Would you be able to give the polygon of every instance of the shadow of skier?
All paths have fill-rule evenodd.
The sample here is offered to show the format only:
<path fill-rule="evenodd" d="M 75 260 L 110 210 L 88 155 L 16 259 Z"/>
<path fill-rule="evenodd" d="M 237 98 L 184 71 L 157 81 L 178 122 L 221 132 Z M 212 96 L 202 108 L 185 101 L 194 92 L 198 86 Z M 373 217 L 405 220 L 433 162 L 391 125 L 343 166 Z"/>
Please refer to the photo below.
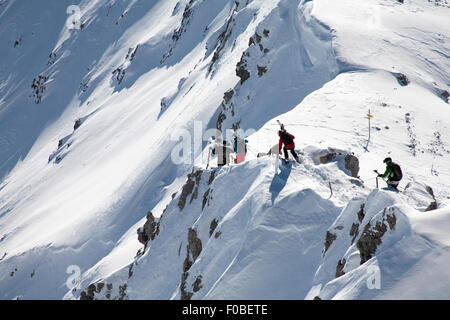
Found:
<path fill-rule="evenodd" d="M 277 174 L 275 174 L 273 179 L 269 188 L 269 192 L 272 194 L 271 199 L 272 205 L 273 205 L 276 198 L 286 185 L 292 170 L 292 163 L 287 163 L 289 164 L 282 164 L 280 167 L 280 172 Z"/>

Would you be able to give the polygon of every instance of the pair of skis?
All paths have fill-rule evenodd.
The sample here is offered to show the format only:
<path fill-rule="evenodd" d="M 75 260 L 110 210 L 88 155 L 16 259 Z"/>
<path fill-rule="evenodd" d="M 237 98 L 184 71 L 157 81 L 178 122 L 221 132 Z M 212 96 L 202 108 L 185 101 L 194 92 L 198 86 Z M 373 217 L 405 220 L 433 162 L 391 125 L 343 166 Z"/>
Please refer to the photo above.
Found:
<path fill-rule="evenodd" d="M 280 157 L 279 153 L 276 154 L 275 167 L 275 174 L 279 174 L 280 161 L 282 161 L 286 164 L 290 163 L 292 161 L 290 160 L 284 160 L 286 159 L 281 160 Z M 277 121 L 280 126 L 280 130 L 285 130 L 284 124 L 282 124 L 278 119 Z M 295 163 L 300 163 L 300 161 L 294 160 Z"/>
<path fill-rule="evenodd" d="M 275 174 L 278 175 L 279 173 L 280 162 L 280 158 L 279 153 L 276 154 L 275 167 Z M 280 129 L 283 130 L 284 130 L 284 126 L 278 119 L 277 121 L 280 126 Z"/>

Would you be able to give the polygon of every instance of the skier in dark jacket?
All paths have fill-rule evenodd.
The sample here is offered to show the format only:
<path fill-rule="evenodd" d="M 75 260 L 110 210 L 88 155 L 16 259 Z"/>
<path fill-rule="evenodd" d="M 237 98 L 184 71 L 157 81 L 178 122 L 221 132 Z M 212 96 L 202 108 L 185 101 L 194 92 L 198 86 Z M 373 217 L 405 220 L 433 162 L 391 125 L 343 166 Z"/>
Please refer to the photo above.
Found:
<path fill-rule="evenodd" d="M 378 177 L 380 177 L 384 179 L 388 179 L 386 182 L 388 186 L 393 188 L 398 191 L 397 187 L 399 183 L 402 178 L 402 172 L 399 165 L 393 162 L 392 163 L 392 158 L 389 157 L 385 158 L 383 162 L 386 163 L 386 169 L 384 173 L 382 174 L 378 174 Z"/>
<path fill-rule="evenodd" d="M 226 165 L 230 163 L 230 156 L 233 151 L 232 147 L 231 147 L 230 143 L 225 140 L 223 141 L 217 141 L 213 150 L 213 154 L 217 155 L 218 166 L 222 166 Z"/>
<path fill-rule="evenodd" d="M 281 150 L 284 143 L 284 147 L 283 149 L 286 162 L 289 158 L 288 151 L 289 150 L 297 162 L 300 162 L 298 156 L 295 151 L 295 145 L 294 141 L 295 137 L 287 132 L 285 129 L 281 129 L 278 133 L 280 139 L 279 140 L 279 149 L 278 153 L 281 154 Z"/>

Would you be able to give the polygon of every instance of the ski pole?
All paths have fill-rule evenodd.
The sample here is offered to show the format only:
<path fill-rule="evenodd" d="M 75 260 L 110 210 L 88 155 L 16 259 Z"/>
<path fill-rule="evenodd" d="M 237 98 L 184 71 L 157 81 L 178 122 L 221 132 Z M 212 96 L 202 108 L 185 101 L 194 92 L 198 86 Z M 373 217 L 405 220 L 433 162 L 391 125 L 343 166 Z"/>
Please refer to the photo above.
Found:
<path fill-rule="evenodd" d="M 378 189 L 379 188 L 378 181 L 378 176 L 379 174 L 377 170 L 373 170 L 376 174 L 377 172 L 376 181 L 376 188 Z"/>

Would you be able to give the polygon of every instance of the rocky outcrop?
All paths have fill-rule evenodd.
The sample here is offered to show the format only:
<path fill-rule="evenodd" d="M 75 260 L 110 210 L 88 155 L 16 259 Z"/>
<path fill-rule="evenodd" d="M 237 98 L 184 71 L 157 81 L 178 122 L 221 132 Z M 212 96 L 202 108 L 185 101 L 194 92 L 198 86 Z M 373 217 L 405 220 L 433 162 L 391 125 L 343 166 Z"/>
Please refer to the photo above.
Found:
<path fill-rule="evenodd" d="M 204 170 L 198 170 L 195 172 L 191 172 L 193 173 L 188 174 L 188 179 L 184 186 L 182 188 L 181 194 L 178 201 L 178 206 L 180 209 L 180 211 L 182 211 L 186 205 L 187 197 L 192 194 L 192 196 L 190 202 L 192 202 L 192 200 L 197 198 L 198 194 L 198 187 L 203 171 Z"/>
<path fill-rule="evenodd" d="M 352 241 L 351 243 L 353 244 L 356 238 L 359 234 L 359 224 L 353 223 L 349 233 L 350 236 L 352 236 Z"/>
<path fill-rule="evenodd" d="M 224 95 L 223 99 L 225 103 L 228 103 L 230 101 L 234 94 L 235 93 L 233 89 L 231 89 L 227 91 L 224 94 Z"/>
<path fill-rule="evenodd" d="M 250 72 L 246 69 L 248 69 L 247 61 L 247 57 L 251 56 L 250 55 L 248 52 L 244 52 L 241 57 L 240 61 L 237 63 L 236 68 L 236 74 L 240 79 L 240 83 L 241 85 L 247 80 L 250 78 Z"/>
<path fill-rule="evenodd" d="M 81 119 L 77 119 L 75 122 L 73 129 L 74 131 L 78 129 L 81 125 L 82 124 L 82 120 Z"/>
<path fill-rule="evenodd" d="M 218 223 L 217 219 L 213 219 L 211 222 L 210 226 L 209 235 L 211 237 L 215 230 L 218 224 Z"/>
<path fill-rule="evenodd" d="M 400 74 L 396 74 L 397 81 L 398 81 L 401 86 L 405 86 L 409 84 L 410 82 L 408 78 L 407 79 L 406 75 L 399 73 Z"/>
<path fill-rule="evenodd" d="M 209 202 L 210 198 L 209 193 L 210 195 L 211 189 L 207 189 L 204 194 L 203 196 L 202 205 L 202 210 L 203 210 L 208 202 Z"/>
<path fill-rule="evenodd" d="M 102 290 L 104 288 L 105 284 L 101 282 L 100 282 L 96 284 L 90 284 L 87 289 L 86 291 L 82 291 L 80 296 L 80 300 L 94 300 L 95 298 L 95 294 L 99 294 Z M 108 284 L 108 290 L 111 290 L 112 288 L 112 284 Z"/>
<path fill-rule="evenodd" d="M 186 257 L 183 264 L 183 272 L 181 278 L 181 283 L 180 287 L 181 295 L 181 300 L 190 300 L 193 294 L 193 292 L 186 291 L 186 282 L 189 275 L 189 270 L 200 254 L 202 250 L 202 241 L 198 238 L 197 233 L 193 228 L 189 228 L 188 233 L 188 239 L 187 237 L 188 243 L 186 253 Z M 199 285 L 196 286 L 199 287 Z"/>
<path fill-rule="evenodd" d="M 193 7 L 194 0 L 190 0 L 188 4 L 185 6 L 181 21 L 180 26 L 173 31 L 172 38 L 173 43 L 171 45 L 168 52 L 164 54 L 161 60 L 160 59 L 160 64 L 163 64 L 167 59 L 173 55 L 173 51 L 179 39 L 181 38 L 182 34 L 186 32 L 191 20 L 192 19 L 193 11 L 192 7 Z M 176 7 L 174 8 L 173 15 L 179 9 L 180 3 L 177 3 Z"/>
<path fill-rule="evenodd" d="M 319 160 L 321 164 L 325 164 L 335 159 L 336 159 L 337 154 L 333 149 L 329 149 L 331 150 L 326 154 L 319 157 Z"/>
<path fill-rule="evenodd" d="M 381 220 L 376 221 L 373 226 L 370 222 L 366 224 L 360 238 L 357 242 L 357 247 L 360 253 L 360 264 L 367 262 L 375 253 L 378 247 L 382 242 L 382 238 L 389 229 L 394 231 L 396 223 L 396 218 L 393 207 L 388 209 L 384 209 Z M 387 210 L 391 213 L 386 213 Z"/>
<path fill-rule="evenodd" d="M 345 157 L 345 168 L 351 172 L 352 177 L 358 177 L 359 169 L 359 159 L 355 156 L 352 154 L 347 154 Z"/>
<path fill-rule="evenodd" d="M 327 230 L 326 237 L 324 244 L 323 257 L 331 245 L 337 238 L 336 234 L 332 233 L 328 231 Z"/>
<path fill-rule="evenodd" d="M 146 246 L 149 240 L 154 240 L 154 239 L 159 233 L 160 222 L 154 217 L 151 211 L 150 210 L 147 214 L 147 220 L 144 225 L 144 226 L 140 228 L 137 230 L 138 236 L 138 240 Z"/>
<path fill-rule="evenodd" d="M 197 277 L 192 286 L 193 288 L 193 292 L 195 293 L 199 291 L 203 286 L 202 285 L 202 277 L 201 275 Z"/>
<path fill-rule="evenodd" d="M 448 91 L 444 90 L 439 94 L 442 99 L 447 103 L 449 103 L 449 99 L 450 95 Z"/>
<path fill-rule="evenodd" d="M 31 87 L 33 90 L 33 94 L 35 99 L 35 103 L 38 104 L 42 102 L 43 95 L 45 92 L 47 88 L 46 89 L 46 84 L 49 80 L 47 76 L 41 74 L 34 79 L 32 84 Z"/>
<path fill-rule="evenodd" d="M 213 56 L 210 63 L 208 67 L 208 73 L 212 73 L 215 63 L 219 60 L 221 53 L 225 47 L 232 33 L 232 24 L 235 20 L 234 16 L 237 11 L 239 6 L 239 2 L 235 0 L 235 6 L 233 10 L 228 18 L 224 28 L 222 32 L 219 34 L 213 55 Z"/>
<path fill-rule="evenodd" d="M 426 186 L 426 190 L 432 197 L 434 199 L 425 210 L 426 211 L 431 211 L 437 209 L 437 201 L 434 194 L 433 190 L 430 186 Z"/>
<path fill-rule="evenodd" d="M 328 150 L 321 151 L 315 156 L 315 160 L 316 164 L 326 164 L 332 162 L 337 162 L 340 169 L 343 170 L 347 170 L 353 178 L 359 178 L 358 174 L 360 169 L 359 164 L 359 160 L 353 153 L 340 150 L 336 150 L 332 148 L 328 148 Z"/>
<path fill-rule="evenodd" d="M 344 259 L 338 261 L 338 264 L 337 264 L 335 277 L 337 278 L 345 274 L 344 269 L 346 261 L 345 257 Z"/>
<path fill-rule="evenodd" d="M 112 78 L 116 80 L 118 85 L 120 85 L 122 82 L 125 76 L 126 72 L 126 70 L 120 67 L 118 68 L 116 68 L 112 73 L 114 77 Z"/>
<path fill-rule="evenodd" d="M 264 66 L 261 66 L 257 65 L 258 72 L 258 76 L 260 77 L 265 73 L 267 72 L 268 68 Z"/>
<path fill-rule="evenodd" d="M 360 209 L 357 214 L 358 219 L 360 223 L 362 222 L 365 216 L 365 211 L 364 213 L 365 205 L 363 202 L 360 207 Z"/>

